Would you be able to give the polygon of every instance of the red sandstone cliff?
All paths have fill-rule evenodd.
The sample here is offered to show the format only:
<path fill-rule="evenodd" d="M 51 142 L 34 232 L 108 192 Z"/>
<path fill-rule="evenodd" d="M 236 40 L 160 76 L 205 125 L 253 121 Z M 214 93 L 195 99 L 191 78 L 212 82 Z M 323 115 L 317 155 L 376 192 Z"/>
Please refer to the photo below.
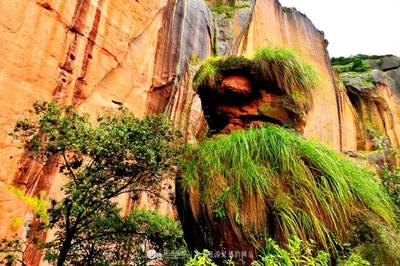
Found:
<path fill-rule="evenodd" d="M 24 222 L 30 219 L 29 208 L 7 189 L 8 184 L 20 187 L 30 195 L 36 195 L 45 190 L 50 198 L 59 198 L 63 178 L 57 174 L 55 165 L 42 165 L 28 160 L 22 151 L 18 149 L 8 136 L 16 120 L 25 115 L 35 101 L 42 100 L 52 100 L 62 103 L 71 104 L 87 112 L 94 114 L 106 108 L 118 107 L 120 102 L 139 116 L 143 116 L 147 113 L 167 111 L 192 140 L 204 125 L 199 97 L 186 88 L 189 58 L 193 55 L 203 59 L 211 53 L 212 39 L 212 20 L 210 12 L 204 2 L 195 0 L 191 1 L 106 1 L 102 0 L 48 1 L 22 0 L 24 1 L 1 1 L 0 6 L 0 89 L 2 102 L 1 106 L 0 161 L 4 164 L 0 171 L 0 237 L 22 232 Z M 160 206 L 165 213 L 172 213 L 172 206 Z M 16 226 L 11 224 L 17 217 L 23 221 Z M 31 260 L 32 265 L 39 263 L 37 257 Z M 122 199 L 122 206 L 128 206 Z"/>
<path fill-rule="evenodd" d="M 47 191 L 49 197 L 60 197 L 59 189 L 63 181 L 53 166 L 36 164 L 27 160 L 8 136 L 17 118 L 24 116 L 36 100 L 52 100 L 73 105 L 92 114 L 99 112 L 106 107 L 112 108 L 121 103 L 140 117 L 153 112 L 166 112 L 183 132 L 188 141 L 194 141 L 203 134 L 206 129 L 200 99 L 192 89 L 190 83 L 197 66 L 191 62 L 212 55 L 216 38 L 218 45 L 217 50 L 240 55 L 250 55 L 257 49 L 266 45 L 283 45 L 295 48 L 303 56 L 317 67 L 321 75 L 321 83 L 314 96 L 315 102 L 308 119 L 304 134 L 308 138 L 318 139 L 338 150 L 357 150 L 358 114 L 346 93 L 339 89 L 331 69 L 324 36 L 307 17 L 293 10 L 284 10 L 276 0 L 253 0 L 250 7 L 235 11 L 235 15 L 231 20 L 219 17 L 220 21 L 214 20 L 204 0 L 140 0 L 132 1 L 110 0 L 18 0 L 20 1 L 0 1 L 0 123 L 0 160 L 3 166 L 0 170 L 0 237 L 16 232 L 22 233 L 22 226 L 13 229 L 9 223 L 18 216 L 28 219 L 27 207 L 8 191 L 7 184 L 13 184 L 22 188 L 29 194 L 37 194 L 42 190 Z M 378 88 L 387 98 L 388 109 L 381 112 L 391 117 L 390 110 L 398 109 L 396 100 L 389 93 L 385 86 Z M 400 133 L 398 127 L 393 126 L 387 134 L 394 138 Z M 171 206 L 164 206 L 165 213 L 171 211 Z M 220 32 L 215 39 L 215 32 Z"/>

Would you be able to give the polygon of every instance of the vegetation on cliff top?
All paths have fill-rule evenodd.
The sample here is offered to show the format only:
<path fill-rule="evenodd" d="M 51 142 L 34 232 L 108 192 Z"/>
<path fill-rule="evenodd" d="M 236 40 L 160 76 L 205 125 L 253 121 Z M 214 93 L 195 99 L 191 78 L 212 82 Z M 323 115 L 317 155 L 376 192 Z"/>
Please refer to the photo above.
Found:
<path fill-rule="evenodd" d="M 333 69 L 339 73 L 339 79 L 343 82 L 345 86 L 350 86 L 357 89 L 361 90 L 366 89 L 372 89 L 375 85 L 372 78 L 371 72 L 372 68 L 370 64 L 369 60 L 373 60 L 380 59 L 382 56 L 370 55 L 372 56 L 359 54 L 359 55 L 349 57 L 345 58 L 345 57 L 332 58 L 331 62 Z"/>
<path fill-rule="evenodd" d="M 334 57 L 331 59 L 331 63 L 333 66 L 338 65 L 347 65 L 355 62 L 361 60 L 368 60 L 373 59 L 371 60 L 380 59 L 386 56 L 393 56 L 391 55 L 380 56 L 378 55 L 370 55 L 358 54 L 358 55 L 347 57 Z"/>
<path fill-rule="evenodd" d="M 265 47 L 258 50 L 254 56 L 253 61 L 259 74 L 264 78 L 262 79 L 276 82 L 277 87 L 282 89 L 286 94 L 291 96 L 298 95 L 294 99 L 296 103 L 300 105 L 305 109 L 312 107 L 307 105 L 311 103 L 308 99 L 312 99 L 312 90 L 319 86 L 319 77 L 315 68 L 310 64 L 304 61 L 292 48 Z"/>
<path fill-rule="evenodd" d="M 327 250 L 335 249 L 335 243 L 343 240 L 353 218 L 361 212 L 369 210 L 375 213 L 388 224 L 396 224 L 396 208 L 380 185 L 373 178 L 373 174 L 335 152 L 316 142 L 307 140 L 292 132 L 281 128 L 265 127 L 234 132 L 229 135 L 223 135 L 207 141 L 198 147 L 192 161 L 186 163 L 186 174 L 182 180 L 182 186 L 185 191 L 197 191 L 200 195 L 198 206 L 206 216 L 217 220 L 223 218 L 228 222 L 239 239 L 254 239 L 261 234 L 276 237 L 280 243 L 287 243 L 291 236 L 294 235 L 305 241 L 312 239 Z"/>

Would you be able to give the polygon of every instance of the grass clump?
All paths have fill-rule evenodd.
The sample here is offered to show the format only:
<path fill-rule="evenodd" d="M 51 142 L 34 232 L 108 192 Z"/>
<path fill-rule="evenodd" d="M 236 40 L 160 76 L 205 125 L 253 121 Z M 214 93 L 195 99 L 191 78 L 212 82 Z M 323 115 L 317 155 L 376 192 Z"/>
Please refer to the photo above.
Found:
<path fill-rule="evenodd" d="M 219 199 L 222 192 L 226 193 L 224 206 L 226 216 L 224 220 L 231 228 L 237 239 L 255 240 L 255 247 L 259 234 L 265 234 L 276 237 L 280 244 L 287 244 L 292 235 L 304 241 L 315 240 L 319 247 L 329 250 L 335 249 L 335 242 L 343 240 L 354 216 L 369 209 L 388 224 L 396 224 L 396 210 L 387 194 L 373 178 L 373 174 L 337 153 L 314 141 L 305 140 L 294 132 L 282 128 L 270 127 L 252 128 L 246 131 L 236 131 L 229 135 L 222 135 L 205 142 L 193 153 L 193 158 L 186 163 L 186 174 L 181 181 L 184 192 L 200 195 L 197 205 L 191 203 L 194 215 L 199 217 L 207 217 L 214 221 L 218 221 L 213 206 L 214 199 Z M 240 220 L 240 225 L 235 221 Z"/>
<path fill-rule="evenodd" d="M 301 94 L 302 97 L 298 97 L 294 100 L 301 104 L 305 108 L 309 108 L 304 100 L 312 98 L 311 91 L 318 86 L 319 77 L 314 67 L 310 64 L 304 61 L 293 49 L 280 47 L 266 47 L 258 50 L 254 56 L 253 60 L 259 72 L 265 80 L 272 80 L 276 82 L 277 86 L 283 90 L 288 95 L 297 95 Z M 300 102 L 302 98 L 304 102 Z"/>
<path fill-rule="evenodd" d="M 236 56 L 223 57 L 221 56 L 211 56 L 203 61 L 200 67 L 193 80 L 193 88 L 197 91 L 206 88 L 210 90 L 217 90 L 220 82 L 221 82 L 224 73 L 241 70 L 251 71 L 251 60 L 244 57 Z"/>
<path fill-rule="evenodd" d="M 220 68 L 219 70 L 220 61 L 222 58 L 218 56 L 213 56 L 208 58 L 203 61 L 199 70 L 196 74 L 194 79 L 193 80 L 193 87 L 195 90 L 199 87 L 216 87 L 217 83 L 220 78 Z"/>

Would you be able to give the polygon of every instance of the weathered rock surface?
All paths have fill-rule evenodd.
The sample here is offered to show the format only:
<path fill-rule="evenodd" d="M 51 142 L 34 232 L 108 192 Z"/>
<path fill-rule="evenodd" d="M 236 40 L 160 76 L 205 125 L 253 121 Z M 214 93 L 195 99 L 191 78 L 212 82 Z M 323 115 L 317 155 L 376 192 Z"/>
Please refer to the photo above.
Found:
<path fill-rule="evenodd" d="M 357 134 L 357 149 L 369 151 L 373 150 L 382 149 L 378 144 L 387 138 L 388 145 L 393 148 L 398 148 L 400 144 L 399 139 L 400 135 L 399 120 L 400 111 L 399 88 L 395 80 L 391 76 L 396 76 L 400 71 L 399 58 L 392 56 L 384 56 L 377 59 L 365 59 L 364 64 L 370 67 L 363 72 L 344 72 L 340 73 L 340 80 L 345 86 L 345 90 L 356 113 L 357 122 L 355 126 Z"/>
<path fill-rule="evenodd" d="M 63 104 L 71 104 L 92 114 L 100 112 L 105 108 L 116 108 L 122 103 L 140 117 L 148 113 L 167 111 L 183 130 L 188 140 L 192 140 L 205 126 L 199 98 L 192 92 L 186 89 L 189 75 L 189 59 L 193 56 L 204 58 L 210 54 L 213 40 L 212 22 L 209 9 L 202 0 L 179 1 L 171 0 L 139 0 L 135 1 L 79 0 L 67 1 L 37 0 L 22 0 L 20 1 L 1 1 L 0 7 L 0 93 L 2 97 L 0 121 L 1 126 L 0 139 L 0 160 L 3 165 L 0 171 L 0 238 L 15 232 L 21 233 L 23 224 L 29 217 L 29 209 L 6 188 L 10 184 L 20 187 L 30 195 L 36 195 L 41 191 L 46 191 L 48 197 L 59 198 L 63 178 L 57 175 L 57 169 L 54 165 L 42 165 L 31 161 L 17 148 L 8 135 L 17 119 L 25 116 L 36 100 L 53 100 Z M 22 217 L 22 221 L 16 229 L 10 223 L 17 217 Z M 161 210 L 167 213 L 171 213 L 172 206 L 160 206 Z M 37 257 L 29 259 L 32 266 L 39 262 Z M 170 192 L 175 190 L 167 185 Z M 125 207 L 131 204 L 121 203 Z"/>
<path fill-rule="evenodd" d="M 358 150 L 374 150 L 378 148 L 370 141 L 374 138 L 386 136 L 389 140 L 391 147 L 395 148 L 399 148 L 400 126 L 399 128 L 400 118 L 400 103 L 396 92 L 387 84 L 376 84 L 373 89 L 361 91 L 348 86 L 348 94 L 356 110 L 359 124 L 358 132 L 357 136 L 358 140 Z"/>
<path fill-rule="evenodd" d="M 384 56 L 379 62 L 380 69 L 384 71 L 393 70 L 391 69 L 399 68 L 400 66 L 400 58 L 399 58 L 395 56 Z"/>
<path fill-rule="evenodd" d="M 204 0 L 138 0 L 134 1 L 110 0 L 17 0 L 11 1 L 0 1 L 0 89 L 0 161 L 3 166 L 0 170 L 0 237 L 16 232 L 22 233 L 22 223 L 16 229 L 9 224 L 18 216 L 25 221 L 30 219 L 29 209 L 6 188 L 10 184 L 20 187 L 32 196 L 46 190 L 48 197 L 58 198 L 62 196 L 59 189 L 64 181 L 53 165 L 43 165 L 30 161 L 24 153 L 16 147 L 8 135 L 17 119 L 26 115 L 34 102 L 40 100 L 53 100 L 63 104 L 71 104 L 94 115 L 106 108 L 118 107 L 120 102 L 140 117 L 150 113 L 166 112 L 183 132 L 187 140 L 192 142 L 204 134 L 207 128 L 199 96 L 191 88 L 191 80 L 197 69 L 194 59 L 208 57 L 214 48 L 214 22 Z M 276 0 L 250 1 L 252 7 L 236 10 L 232 22 L 225 21 L 223 25 L 229 32 L 223 51 L 230 54 L 249 55 L 265 45 L 282 45 L 292 47 L 317 67 L 321 75 L 320 89 L 316 90 L 314 108 L 310 113 L 304 132 L 306 137 L 318 139 L 338 150 L 356 150 L 359 139 L 359 127 L 356 109 L 344 91 L 339 90 L 331 70 L 324 37 L 305 16 L 293 10 L 284 10 Z M 397 111 L 389 112 L 385 110 L 396 108 L 396 95 L 387 85 L 378 85 L 376 94 L 387 99 L 388 106 L 375 105 L 377 122 L 398 144 Z M 395 60 L 382 62 L 382 66 L 400 89 L 400 71 Z M 246 90 L 246 81 L 236 79 L 234 88 Z M 173 185 L 165 184 L 167 194 L 174 191 Z M 32 257 L 30 265 L 39 264 L 39 257 Z M 161 206 L 164 212 L 172 212 L 171 206 Z M 122 204 L 128 208 L 133 204 L 126 199 Z M 233 87 L 231 79 L 224 82 L 227 87 Z M 142 198 L 138 204 L 145 204 L 149 200 Z"/>
<path fill-rule="evenodd" d="M 251 55 L 259 48 L 266 45 L 280 45 L 292 47 L 296 50 L 307 60 L 314 64 L 318 69 L 322 78 L 319 88 L 315 93 L 314 97 L 316 100 L 314 109 L 310 112 L 305 129 L 304 133 L 306 137 L 318 139 L 339 150 L 341 149 L 341 139 L 346 136 L 341 136 L 341 127 L 338 106 L 338 95 L 332 75 L 329 59 L 326 48 L 326 42 L 323 35 L 312 23 L 307 17 L 293 10 L 288 10 L 284 11 L 281 5 L 275 1 L 271 0 L 256 1 L 251 19 L 245 33 L 243 34 L 237 49 L 237 54 Z"/>
<path fill-rule="evenodd" d="M 398 91 L 400 91 L 400 57 L 395 56 L 391 55 L 386 55 L 388 56 L 383 56 L 377 59 L 371 59 L 367 61 L 370 66 L 374 69 L 380 70 L 384 72 L 391 78 L 390 82 L 393 87 Z"/>

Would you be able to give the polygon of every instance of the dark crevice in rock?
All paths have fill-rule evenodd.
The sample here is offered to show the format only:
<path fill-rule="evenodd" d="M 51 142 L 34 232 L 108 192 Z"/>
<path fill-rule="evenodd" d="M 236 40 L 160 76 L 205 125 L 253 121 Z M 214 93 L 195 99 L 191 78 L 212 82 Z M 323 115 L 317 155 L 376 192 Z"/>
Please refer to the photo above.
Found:
<path fill-rule="evenodd" d="M 394 67 L 390 68 L 382 69 L 382 71 L 387 72 L 393 70 L 395 70 L 400 69 L 399 66 Z"/>
<path fill-rule="evenodd" d="M 259 81 L 251 75 L 242 70 L 235 69 L 224 72 L 222 80 L 217 86 L 219 88 L 203 88 L 199 90 L 199 94 L 202 101 L 204 114 L 210 128 L 210 134 L 228 133 L 232 130 L 262 125 L 266 123 L 270 123 L 281 126 L 294 124 L 297 116 L 287 103 L 287 96 L 283 95 L 282 90 L 278 88 L 271 82 L 263 81 Z"/>

